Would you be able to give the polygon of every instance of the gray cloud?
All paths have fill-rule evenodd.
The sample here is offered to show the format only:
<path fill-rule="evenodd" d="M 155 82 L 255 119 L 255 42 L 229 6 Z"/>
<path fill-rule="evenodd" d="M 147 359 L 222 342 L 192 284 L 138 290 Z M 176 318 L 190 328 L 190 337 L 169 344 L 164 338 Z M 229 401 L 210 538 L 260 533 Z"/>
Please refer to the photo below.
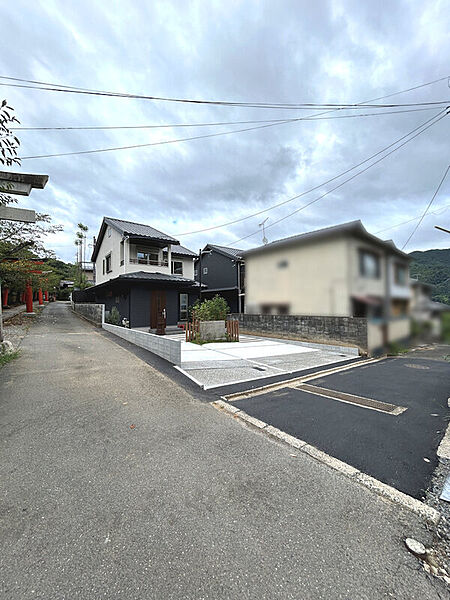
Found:
<path fill-rule="evenodd" d="M 389 11 L 380 3 L 283 1 L 277 2 L 110 2 L 22 0 L 2 7 L 3 41 L 0 74 L 52 81 L 75 86 L 166 96 L 268 102 L 360 102 L 447 75 L 450 46 L 448 8 L 446 1 L 389 3 Z M 44 191 L 20 202 L 54 215 L 54 220 L 65 224 L 65 231 L 49 243 L 63 259 L 73 259 L 73 231 L 79 221 L 86 222 L 94 236 L 104 214 L 149 223 L 173 234 L 195 230 L 245 216 L 299 193 L 363 160 L 431 117 L 432 112 L 294 123 L 239 134 L 149 148 L 99 154 L 23 161 L 23 171 L 48 173 L 51 181 Z M 269 240 L 323 226 L 359 218 L 374 232 L 421 214 L 432 195 L 448 162 L 448 120 L 444 120 L 378 165 L 309 208 L 268 229 Z M 72 95 L 6 88 L 2 89 L 24 126 L 160 124 L 283 118 L 288 111 L 188 105 Z M 191 129 L 52 132 L 21 132 L 21 156 L 145 143 L 213 132 L 214 128 Z M 208 242 L 228 244 L 258 229 L 258 223 L 268 215 L 268 225 L 331 188 L 326 188 L 272 211 L 224 229 L 180 238 L 184 244 L 196 249 Z M 445 235 L 433 229 L 433 224 L 449 225 L 449 211 L 427 217 L 407 249 L 449 246 Z M 393 98 L 397 102 L 431 101 L 450 98 L 447 81 Z M 414 227 L 412 223 L 385 233 L 401 246 Z M 450 182 L 445 184 L 432 210 L 450 205 Z M 238 244 L 245 247 L 260 243 L 260 234 Z M 240 126 L 223 126 L 216 130 L 226 131 Z"/>

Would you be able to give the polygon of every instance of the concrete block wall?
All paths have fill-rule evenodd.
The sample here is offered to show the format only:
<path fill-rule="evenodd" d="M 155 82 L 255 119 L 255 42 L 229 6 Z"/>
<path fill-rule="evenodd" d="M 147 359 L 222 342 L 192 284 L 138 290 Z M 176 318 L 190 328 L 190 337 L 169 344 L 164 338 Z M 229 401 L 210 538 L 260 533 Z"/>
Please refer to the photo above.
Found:
<path fill-rule="evenodd" d="M 87 320 L 101 328 L 104 319 L 104 304 L 84 303 L 80 303 L 72 302 L 72 310 Z"/>
<path fill-rule="evenodd" d="M 216 321 L 200 321 L 199 328 L 200 338 L 204 340 L 226 340 L 226 334 L 225 321 L 221 320 Z"/>
<path fill-rule="evenodd" d="M 167 360 L 173 364 L 181 364 L 181 343 L 177 340 L 175 340 L 149 333 L 126 328 L 119 326 L 103 323 L 103 328 L 107 331 L 151 352 Z"/>
<path fill-rule="evenodd" d="M 298 315 L 274 315 L 252 314 L 236 314 L 230 316 L 239 320 L 240 329 L 245 332 L 268 334 L 280 337 L 296 337 L 305 341 L 328 343 L 343 343 L 347 345 L 358 347 L 363 353 L 368 351 L 367 319 L 355 317 L 308 316 Z"/>

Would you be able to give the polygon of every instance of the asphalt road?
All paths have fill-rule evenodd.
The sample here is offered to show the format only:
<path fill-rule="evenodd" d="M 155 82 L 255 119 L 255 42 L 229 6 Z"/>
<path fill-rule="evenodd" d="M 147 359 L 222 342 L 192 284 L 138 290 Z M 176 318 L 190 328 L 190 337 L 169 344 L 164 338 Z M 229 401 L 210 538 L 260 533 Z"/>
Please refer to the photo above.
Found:
<path fill-rule="evenodd" d="M 408 408 L 402 414 L 395 416 L 307 393 L 298 389 L 284 388 L 274 392 L 241 400 L 235 403 L 242 410 L 282 430 L 311 444 L 368 474 L 420 500 L 431 481 L 433 472 L 437 465 L 436 450 L 447 428 L 449 413 L 447 401 L 450 391 L 450 363 L 443 359 L 426 359 L 414 354 L 409 354 L 403 357 L 386 359 L 367 366 L 363 366 L 309 381 L 311 385 L 365 397 Z"/>
<path fill-rule="evenodd" d="M 428 542 L 431 536 L 419 519 L 305 455 L 292 456 L 292 449 L 273 442 L 211 407 L 71 313 L 64 303 L 49 304 L 22 343 L 22 356 L 0 370 L 1 451 L 0 590 L 1 599 L 90 600 L 270 598 L 291 599 L 435 599 L 445 597 L 444 585 L 425 574 L 402 544 L 406 535 Z"/>

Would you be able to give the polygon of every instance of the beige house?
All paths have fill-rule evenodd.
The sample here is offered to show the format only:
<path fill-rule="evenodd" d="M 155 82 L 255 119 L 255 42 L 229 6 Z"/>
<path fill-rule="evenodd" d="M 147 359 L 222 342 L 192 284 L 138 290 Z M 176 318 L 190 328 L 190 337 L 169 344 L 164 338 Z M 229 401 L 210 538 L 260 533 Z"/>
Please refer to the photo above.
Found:
<path fill-rule="evenodd" d="M 353 316 L 366 317 L 370 320 L 369 345 L 373 347 L 381 346 L 385 342 L 407 338 L 410 332 L 409 309 L 411 294 L 409 279 L 409 256 L 398 249 L 392 241 L 384 241 L 367 232 L 359 220 L 279 240 L 245 252 L 246 274 L 246 314 L 286 314 L 328 316 Z"/>
<path fill-rule="evenodd" d="M 411 288 L 412 292 L 411 303 L 411 318 L 418 324 L 427 324 L 429 328 L 429 333 L 434 337 L 440 337 L 442 330 L 442 315 L 447 312 L 450 312 L 450 306 L 442 303 L 433 301 L 431 296 L 433 286 L 415 279 L 411 279 Z"/>

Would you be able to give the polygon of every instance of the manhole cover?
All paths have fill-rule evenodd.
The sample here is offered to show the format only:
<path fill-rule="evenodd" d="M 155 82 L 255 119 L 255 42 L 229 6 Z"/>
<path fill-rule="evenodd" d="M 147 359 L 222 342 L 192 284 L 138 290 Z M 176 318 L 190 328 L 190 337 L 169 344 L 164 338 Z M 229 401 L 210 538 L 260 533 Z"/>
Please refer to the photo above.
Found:
<path fill-rule="evenodd" d="M 431 367 L 421 365 L 417 365 L 409 363 L 408 363 L 403 366 L 405 366 L 411 368 L 425 370 L 427 370 Z"/>

